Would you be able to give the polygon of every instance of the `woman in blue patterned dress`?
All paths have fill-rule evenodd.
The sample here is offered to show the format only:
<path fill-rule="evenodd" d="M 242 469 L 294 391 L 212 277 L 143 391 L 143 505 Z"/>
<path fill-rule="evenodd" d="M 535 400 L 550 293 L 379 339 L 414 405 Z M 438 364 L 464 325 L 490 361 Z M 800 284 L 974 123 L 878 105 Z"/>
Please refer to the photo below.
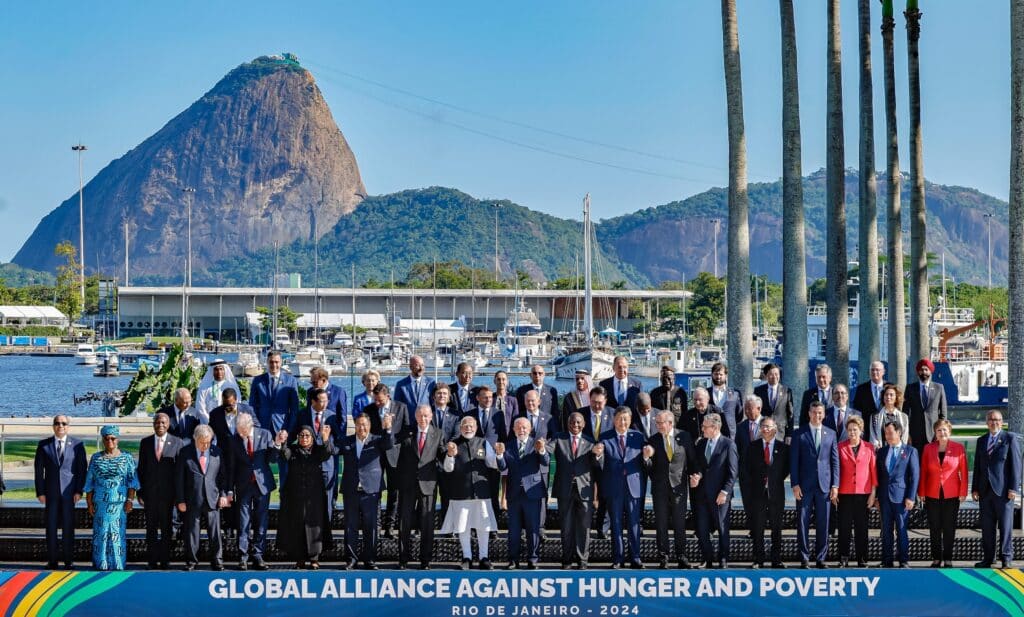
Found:
<path fill-rule="evenodd" d="M 126 561 L 126 520 L 139 485 L 136 473 L 136 464 L 131 454 L 121 451 L 118 447 L 119 428 L 113 425 L 107 425 L 101 428 L 103 450 L 92 455 L 88 468 L 84 490 L 86 494 L 89 514 L 93 516 L 93 566 L 101 570 L 124 570 Z"/>

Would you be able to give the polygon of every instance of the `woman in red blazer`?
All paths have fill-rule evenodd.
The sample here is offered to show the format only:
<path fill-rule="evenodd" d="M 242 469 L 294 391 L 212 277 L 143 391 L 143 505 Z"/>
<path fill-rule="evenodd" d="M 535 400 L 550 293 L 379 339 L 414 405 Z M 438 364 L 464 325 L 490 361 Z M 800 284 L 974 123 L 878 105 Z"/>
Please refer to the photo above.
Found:
<path fill-rule="evenodd" d="M 840 567 L 846 567 L 849 561 L 851 528 L 855 531 L 855 556 L 859 567 L 867 567 L 868 531 L 868 512 L 874 501 L 877 482 L 875 463 L 875 450 L 869 442 L 862 440 L 864 429 L 863 419 L 859 416 L 851 416 L 845 421 L 848 439 L 838 444 L 840 479 L 837 498 L 835 502 L 838 510 L 838 543 Z"/>
<path fill-rule="evenodd" d="M 919 485 L 919 495 L 922 499 L 928 517 L 931 543 L 932 567 L 953 567 L 953 549 L 958 511 L 961 503 L 966 498 L 968 486 L 967 455 L 964 446 L 950 439 L 952 427 L 949 421 L 940 418 L 934 425 L 935 441 L 924 446 L 921 462 L 921 479 Z"/>

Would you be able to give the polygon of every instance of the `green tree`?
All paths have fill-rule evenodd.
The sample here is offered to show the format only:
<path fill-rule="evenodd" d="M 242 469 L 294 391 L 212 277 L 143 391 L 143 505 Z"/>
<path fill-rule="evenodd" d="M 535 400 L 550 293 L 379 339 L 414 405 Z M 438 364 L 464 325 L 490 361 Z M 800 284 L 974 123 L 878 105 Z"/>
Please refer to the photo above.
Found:
<path fill-rule="evenodd" d="M 297 323 L 298 319 L 302 314 L 296 312 L 289 307 L 283 305 L 278 307 L 278 312 L 277 319 L 279 328 L 285 328 L 290 334 L 294 334 L 297 329 Z M 261 329 L 269 332 L 273 327 L 273 312 L 271 308 L 258 306 L 255 311 L 260 314 L 260 321 Z"/>
<path fill-rule="evenodd" d="M 79 264 L 77 258 L 77 252 L 74 246 L 68 241 L 63 241 L 56 246 L 55 255 L 66 258 L 67 263 L 57 267 L 56 304 L 57 308 L 68 317 L 72 323 L 82 314 L 82 306 L 79 287 Z"/>
<path fill-rule="evenodd" d="M 724 317 L 724 309 L 725 287 L 724 281 L 707 272 L 703 272 L 687 283 L 687 289 L 694 294 L 687 304 L 687 321 L 692 332 L 700 339 L 704 341 L 710 340 L 714 330 Z"/>

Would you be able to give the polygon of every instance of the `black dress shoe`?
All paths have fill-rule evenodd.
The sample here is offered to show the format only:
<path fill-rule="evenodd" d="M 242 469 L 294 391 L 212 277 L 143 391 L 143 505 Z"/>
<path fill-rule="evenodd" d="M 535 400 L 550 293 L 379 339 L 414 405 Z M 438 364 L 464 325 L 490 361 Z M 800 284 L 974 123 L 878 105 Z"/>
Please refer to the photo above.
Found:
<path fill-rule="evenodd" d="M 363 568 L 365 570 L 375 571 L 379 569 L 378 565 L 374 562 L 370 561 L 371 562 L 365 562 Z"/>
<path fill-rule="evenodd" d="M 1013 561 L 1011 560 L 1003 560 L 1002 563 L 1002 568 L 1005 569 L 1009 569 L 1014 567 Z"/>
<path fill-rule="evenodd" d="M 159 569 L 159 568 L 158 564 L 154 563 L 148 563 L 146 569 L 149 570 L 155 570 Z"/>
<path fill-rule="evenodd" d="M 910 567 L 909 563 L 905 562 L 900 562 L 899 564 L 899 568 L 904 569 L 909 569 Z"/>
<path fill-rule="evenodd" d="M 538 567 L 536 562 L 527 562 L 525 570 L 536 570 Z"/>
<path fill-rule="evenodd" d="M 705 569 L 714 569 L 714 565 L 712 561 L 708 560 L 704 562 L 704 565 Z"/>
<path fill-rule="evenodd" d="M 615 570 L 621 569 L 623 566 L 623 564 L 616 562 L 615 562 L 610 565 L 610 569 Z"/>
<path fill-rule="evenodd" d="M 351 559 L 345 564 L 344 569 L 350 571 L 356 569 L 358 563 L 355 559 Z"/>
<path fill-rule="evenodd" d="M 248 567 L 248 564 L 246 560 L 241 560 L 238 565 L 238 569 L 241 571 L 247 571 Z"/>
<path fill-rule="evenodd" d="M 781 561 L 777 562 L 773 562 L 771 565 L 771 568 L 776 569 L 786 569 L 786 565 L 782 562 Z"/>
<path fill-rule="evenodd" d="M 221 563 L 214 563 L 216 564 L 211 564 L 211 570 L 214 571 L 223 571 L 225 570 L 225 566 Z"/>
<path fill-rule="evenodd" d="M 992 562 L 990 561 L 979 561 L 974 564 L 974 568 L 991 568 L 992 566 Z"/>
<path fill-rule="evenodd" d="M 194 571 L 195 567 L 195 564 L 193 564 L 189 563 L 184 566 L 184 571 Z"/>
<path fill-rule="evenodd" d="M 938 568 L 942 565 L 940 560 L 934 560 L 930 563 L 929 567 L 932 568 Z"/>
<path fill-rule="evenodd" d="M 405 562 L 398 562 L 397 569 L 400 570 L 406 570 L 407 568 L 407 563 Z"/>
<path fill-rule="evenodd" d="M 382 539 L 392 539 L 392 531 L 390 527 L 387 526 L 382 528 L 379 537 Z"/>
<path fill-rule="evenodd" d="M 827 569 L 828 565 L 823 561 L 816 561 L 815 567 L 818 569 Z"/>
<path fill-rule="evenodd" d="M 510 561 L 508 564 L 507 569 L 510 570 L 515 570 L 519 569 L 520 565 L 517 561 Z"/>
<path fill-rule="evenodd" d="M 599 540 L 603 540 L 607 538 L 603 531 L 599 530 L 594 530 L 593 535 L 593 539 Z"/>
<path fill-rule="evenodd" d="M 66 562 L 64 565 L 64 569 L 67 570 L 74 570 L 75 568 L 73 563 L 71 562 Z"/>
<path fill-rule="evenodd" d="M 637 570 L 645 569 L 645 565 L 640 561 L 639 560 L 635 560 L 631 562 L 631 568 Z"/>
<path fill-rule="evenodd" d="M 848 559 L 846 558 L 840 558 L 837 567 L 840 568 L 844 568 L 848 567 Z"/>
<path fill-rule="evenodd" d="M 662 569 L 668 569 L 668 558 L 664 556 L 662 556 L 659 560 L 659 568 Z"/>
<path fill-rule="evenodd" d="M 57 562 L 48 562 L 45 567 L 46 570 L 57 570 L 58 566 Z"/>
<path fill-rule="evenodd" d="M 866 561 L 860 560 L 857 563 L 857 567 L 860 568 L 866 568 L 868 567 L 868 563 Z"/>
<path fill-rule="evenodd" d="M 679 560 L 677 564 L 678 569 L 688 570 L 692 567 L 689 561 L 684 557 Z"/>
<path fill-rule="evenodd" d="M 751 565 L 751 569 L 756 570 L 761 568 L 762 566 L 763 565 L 759 562 L 753 562 Z"/>
<path fill-rule="evenodd" d="M 805 560 L 802 560 L 800 564 L 800 569 L 809 569 L 810 567 L 809 562 Z"/>
<path fill-rule="evenodd" d="M 461 561 L 460 568 L 462 570 L 469 570 L 472 564 L 472 560 L 467 558 L 465 558 Z"/>
<path fill-rule="evenodd" d="M 493 570 L 493 565 L 488 558 L 485 557 L 480 559 L 479 564 L 479 570 Z"/>
<path fill-rule="evenodd" d="M 160 569 L 163 570 L 169 570 L 170 566 L 170 562 L 162 562 L 160 565 Z"/>
<path fill-rule="evenodd" d="M 257 560 L 254 565 L 255 569 L 261 571 L 265 571 L 269 570 L 269 566 L 262 560 Z"/>
<path fill-rule="evenodd" d="M 421 563 L 420 565 L 420 569 L 424 571 L 428 571 L 431 570 L 431 565 L 428 563 Z"/>
<path fill-rule="evenodd" d="M 893 562 L 882 562 L 879 567 L 882 568 L 893 568 L 894 566 Z"/>
<path fill-rule="evenodd" d="M 562 562 L 561 565 L 561 569 L 565 570 L 572 569 L 574 565 L 570 562 Z"/>
<path fill-rule="evenodd" d="M 943 561 L 941 567 L 944 568 L 953 568 L 954 566 L 952 561 Z"/>
<path fill-rule="evenodd" d="M 723 559 L 719 561 L 718 569 L 728 569 L 728 564 L 727 560 Z"/>
<path fill-rule="evenodd" d="M 579 562 L 581 563 L 577 564 L 577 569 L 582 571 L 587 570 L 588 570 L 589 566 L 587 562 Z"/>

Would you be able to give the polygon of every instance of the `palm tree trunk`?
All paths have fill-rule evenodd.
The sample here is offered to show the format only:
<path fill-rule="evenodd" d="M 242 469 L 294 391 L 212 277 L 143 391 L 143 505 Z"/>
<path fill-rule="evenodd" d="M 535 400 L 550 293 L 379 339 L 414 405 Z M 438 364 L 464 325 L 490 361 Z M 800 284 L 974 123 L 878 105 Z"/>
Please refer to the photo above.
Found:
<path fill-rule="evenodd" d="M 827 342 L 827 361 L 831 366 L 837 383 L 849 384 L 849 353 L 845 189 L 845 160 L 843 127 L 840 10 L 840 0 L 829 0 L 828 6 L 827 85 L 827 148 L 826 171 L 827 227 L 827 241 L 826 268 L 828 281 L 826 330 Z"/>
<path fill-rule="evenodd" d="M 926 228 L 921 114 L 919 58 L 920 19 L 922 14 L 917 7 L 917 0 L 908 0 L 905 13 L 907 32 L 910 140 L 911 210 L 910 222 L 911 240 L 911 326 L 911 337 L 907 371 L 918 359 L 930 357 L 930 347 L 928 305 L 929 298 L 926 245 Z"/>
<path fill-rule="evenodd" d="M 894 383 L 907 384 L 906 345 L 906 324 L 905 311 L 902 236 L 901 186 L 897 123 L 894 51 L 894 29 L 893 0 L 883 0 L 882 35 L 883 49 L 885 108 L 887 135 L 887 163 L 886 170 L 887 197 L 887 261 L 889 275 L 886 279 L 886 295 L 888 299 L 888 379 Z"/>
<path fill-rule="evenodd" d="M 1009 341 L 1008 374 L 1009 382 L 1007 420 L 1011 431 L 1019 432 L 1024 429 L 1024 328 L 1021 323 L 1021 317 L 1024 313 L 1024 0 L 1011 0 L 1011 156 L 1009 201 L 1010 233 L 1009 248 Z"/>
<path fill-rule="evenodd" d="M 859 261 L 859 336 L 858 363 L 860 371 L 866 371 L 872 361 L 880 359 L 878 312 L 878 249 L 875 154 L 871 46 L 871 0 L 858 0 L 859 46 L 860 73 L 859 78 L 860 133 L 859 146 L 859 239 L 858 251 Z"/>
<path fill-rule="evenodd" d="M 729 185 L 728 200 L 729 216 L 728 239 L 727 306 L 726 316 L 728 355 L 731 384 L 745 394 L 751 393 L 753 360 L 749 266 L 749 242 L 747 172 L 738 27 L 735 0 L 722 0 L 723 53 L 726 85 L 729 150 Z"/>
<path fill-rule="evenodd" d="M 807 336 L 807 300 L 805 250 L 804 209 L 802 185 L 801 140 L 796 36 L 792 0 L 780 0 L 783 110 L 782 114 L 783 144 L 783 327 L 784 336 L 783 381 L 796 393 L 806 388 L 808 359 Z"/>

